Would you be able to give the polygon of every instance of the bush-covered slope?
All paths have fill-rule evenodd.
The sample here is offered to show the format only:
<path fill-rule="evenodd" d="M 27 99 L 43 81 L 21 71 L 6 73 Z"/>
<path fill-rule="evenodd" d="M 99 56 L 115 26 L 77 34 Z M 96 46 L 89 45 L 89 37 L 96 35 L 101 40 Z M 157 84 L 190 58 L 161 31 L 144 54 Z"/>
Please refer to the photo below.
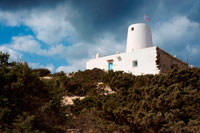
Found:
<path fill-rule="evenodd" d="M 30 69 L 26 63 L 9 63 L 8 60 L 9 55 L 0 53 L 0 132 L 65 132 L 69 129 L 76 129 L 82 132 L 114 132 L 157 132 L 200 132 L 200 68 L 194 68 L 180 71 L 174 70 L 165 75 L 150 75 L 136 76 L 121 72 L 115 72 L 111 71 L 107 73 L 98 69 L 81 71 L 67 75 L 62 72 L 51 75 L 51 79 L 40 79 L 41 74 L 50 75 L 48 71 L 42 69 L 34 70 Z M 61 102 L 63 95 L 74 96 L 87 96 L 82 100 L 75 100 L 73 105 L 64 106 Z M 100 82 L 112 88 L 116 93 L 107 95 L 104 95 L 98 86 Z"/>
<path fill-rule="evenodd" d="M 192 68 L 194 69 L 182 70 L 180 71 L 174 70 L 166 75 L 154 75 L 135 76 L 128 74 L 124 74 L 121 72 L 110 72 L 105 74 L 103 79 L 104 83 L 110 85 L 117 93 L 110 95 L 105 96 L 89 97 L 83 100 L 77 100 L 72 108 L 72 112 L 76 115 L 81 119 L 85 114 L 87 117 L 85 122 L 89 122 L 90 127 L 97 132 L 110 132 L 114 131 L 125 132 L 200 132 L 200 69 L 196 68 Z M 87 127 L 83 127 L 82 126 L 83 130 L 87 130 Z"/>
<path fill-rule="evenodd" d="M 61 106 L 61 98 L 63 97 L 65 89 L 62 87 L 62 83 L 60 79 L 56 79 L 52 81 L 47 83 L 39 79 L 39 75 L 30 69 L 26 63 L 9 63 L 7 59 L 2 61 L 2 58 L 9 57 L 9 55 L 4 54 L 0 52 L 0 58 L 1 62 L 0 63 L 0 132 L 14 132 L 18 133 L 23 132 L 39 132 L 43 131 L 50 132 L 64 132 L 62 129 L 63 125 L 62 125 L 66 118 L 65 115 L 65 107 Z"/>

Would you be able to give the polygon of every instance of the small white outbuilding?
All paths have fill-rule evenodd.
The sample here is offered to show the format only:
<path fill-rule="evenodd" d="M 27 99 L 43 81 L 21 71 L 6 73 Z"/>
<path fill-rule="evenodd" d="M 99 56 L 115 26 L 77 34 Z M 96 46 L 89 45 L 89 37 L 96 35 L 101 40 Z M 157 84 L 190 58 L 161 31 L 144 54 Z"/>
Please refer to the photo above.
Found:
<path fill-rule="evenodd" d="M 96 59 L 92 59 L 88 61 L 86 65 L 86 69 L 90 69 L 97 68 L 102 69 L 106 71 L 112 70 L 115 71 L 122 71 L 134 74 L 134 75 L 151 74 L 165 73 L 174 68 L 181 69 L 183 69 L 188 68 L 188 64 L 169 54 L 156 46 L 153 46 L 152 39 L 152 37 L 150 25 L 143 23 L 137 23 L 139 24 L 134 24 L 129 26 L 128 29 L 126 52 L 120 54 L 119 52 L 113 55 L 101 57 L 99 53 L 96 55 Z"/>

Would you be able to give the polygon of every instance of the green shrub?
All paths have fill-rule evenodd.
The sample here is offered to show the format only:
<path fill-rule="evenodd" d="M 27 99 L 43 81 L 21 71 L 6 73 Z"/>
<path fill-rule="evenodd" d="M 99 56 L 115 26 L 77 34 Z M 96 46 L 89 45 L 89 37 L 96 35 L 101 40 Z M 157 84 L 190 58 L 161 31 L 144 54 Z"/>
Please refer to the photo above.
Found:
<path fill-rule="evenodd" d="M 33 69 L 32 71 L 37 74 L 41 77 L 42 77 L 50 75 L 51 71 L 47 69 L 43 68 L 38 68 L 40 69 Z"/>

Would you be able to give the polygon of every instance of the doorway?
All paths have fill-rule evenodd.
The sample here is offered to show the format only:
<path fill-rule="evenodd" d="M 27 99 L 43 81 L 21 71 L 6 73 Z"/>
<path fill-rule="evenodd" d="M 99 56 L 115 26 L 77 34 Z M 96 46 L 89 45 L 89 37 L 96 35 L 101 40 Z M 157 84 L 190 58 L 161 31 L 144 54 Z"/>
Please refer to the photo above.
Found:
<path fill-rule="evenodd" d="M 111 70 L 113 70 L 113 62 L 109 62 L 108 64 L 108 68 L 109 72 Z"/>

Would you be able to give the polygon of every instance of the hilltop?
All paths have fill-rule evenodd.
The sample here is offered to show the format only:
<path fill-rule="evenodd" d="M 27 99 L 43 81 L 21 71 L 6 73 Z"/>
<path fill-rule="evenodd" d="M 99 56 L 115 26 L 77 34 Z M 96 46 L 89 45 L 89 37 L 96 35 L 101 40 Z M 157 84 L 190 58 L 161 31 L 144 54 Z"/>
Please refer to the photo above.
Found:
<path fill-rule="evenodd" d="M 174 70 L 164 75 L 149 75 L 135 76 L 131 74 L 120 72 L 112 72 L 114 71 L 105 72 L 99 69 L 88 70 L 71 73 L 67 75 L 63 72 L 52 74 L 46 69 L 30 69 L 27 63 L 15 62 L 8 62 L 9 55 L 0 53 L 0 132 L 57 132 L 69 132 L 73 130 L 79 132 L 166 132 L 200 132 L 200 69 L 196 68 L 181 70 Z M 84 98 L 74 100 L 72 104 L 64 104 L 62 99 L 66 97 L 82 97 Z M 40 78 L 46 76 L 52 78 Z"/>

